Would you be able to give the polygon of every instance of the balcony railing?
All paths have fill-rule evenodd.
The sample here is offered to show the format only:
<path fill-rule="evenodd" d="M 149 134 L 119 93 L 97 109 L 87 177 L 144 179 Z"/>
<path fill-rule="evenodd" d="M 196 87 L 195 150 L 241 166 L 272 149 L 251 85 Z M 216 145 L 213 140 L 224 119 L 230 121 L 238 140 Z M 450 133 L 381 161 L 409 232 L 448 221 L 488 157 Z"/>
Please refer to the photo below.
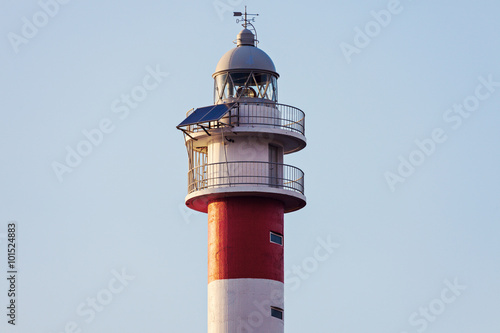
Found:
<path fill-rule="evenodd" d="M 246 161 L 244 162 L 225 162 L 201 165 L 192 169 L 188 172 L 188 194 L 200 190 L 214 188 L 240 186 L 261 186 L 289 190 L 304 194 L 304 172 L 298 168 L 289 165 L 277 163 Z"/>
<path fill-rule="evenodd" d="M 292 106 L 277 103 L 253 102 L 237 102 L 232 108 L 219 122 L 212 122 L 207 126 L 204 124 L 205 129 L 217 128 L 222 124 L 234 126 L 257 126 L 277 128 L 299 133 L 305 136 L 305 113 L 301 110 Z M 187 132 L 197 132 L 205 130 L 198 123 L 187 127 Z M 195 110 L 193 109 L 186 113 L 186 117 Z"/>

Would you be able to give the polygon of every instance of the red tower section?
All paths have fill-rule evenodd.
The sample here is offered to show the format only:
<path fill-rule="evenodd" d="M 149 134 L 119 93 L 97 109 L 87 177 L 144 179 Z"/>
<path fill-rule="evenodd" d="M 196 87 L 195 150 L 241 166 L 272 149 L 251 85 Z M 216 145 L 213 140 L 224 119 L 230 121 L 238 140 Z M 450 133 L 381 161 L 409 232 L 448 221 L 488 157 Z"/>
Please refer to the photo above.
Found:
<path fill-rule="evenodd" d="M 284 208 L 283 203 L 277 200 L 257 197 L 233 197 L 213 200 L 208 207 L 208 283 L 215 280 L 244 278 L 267 279 L 284 282 L 283 260 L 284 256 L 283 246 L 270 241 L 271 233 L 283 236 Z"/>

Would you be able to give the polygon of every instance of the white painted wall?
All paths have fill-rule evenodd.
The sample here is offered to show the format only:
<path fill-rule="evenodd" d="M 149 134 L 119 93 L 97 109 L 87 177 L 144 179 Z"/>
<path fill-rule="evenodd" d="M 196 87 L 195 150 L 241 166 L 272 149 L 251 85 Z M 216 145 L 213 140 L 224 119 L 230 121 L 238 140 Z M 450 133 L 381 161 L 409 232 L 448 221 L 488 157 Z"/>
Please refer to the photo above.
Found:
<path fill-rule="evenodd" d="M 227 133 L 213 134 L 211 139 L 208 143 L 208 164 L 217 163 L 247 161 L 252 161 L 269 162 L 269 144 L 273 143 L 272 136 L 253 133 L 235 135 L 228 131 Z M 267 177 L 269 177 L 269 166 L 264 164 L 248 164 L 244 165 L 232 164 L 220 164 L 216 166 L 208 166 L 207 170 L 208 182 L 208 186 L 213 186 L 231 183 L 240 183 L 242 182 L 258 184 L 267 183 Z M 283 148 L 278 145 L 278 163 L 283 163 Z M 237 175 L 244 175 L 246 178 L 238 178 Z"/>
<path fill-rule="evenodd" d="M 255 333 L 259 332 L 266 333 L 284 333 L 284 321 L 271 316 L 271 305 L 284 309 L 284 284 L 278 281 L 263 279 L 228 279 L 224 280 L 216 280 L 208 284 L 208 333 Z M 284 312 L 284 319 L 286 315 Z"/>

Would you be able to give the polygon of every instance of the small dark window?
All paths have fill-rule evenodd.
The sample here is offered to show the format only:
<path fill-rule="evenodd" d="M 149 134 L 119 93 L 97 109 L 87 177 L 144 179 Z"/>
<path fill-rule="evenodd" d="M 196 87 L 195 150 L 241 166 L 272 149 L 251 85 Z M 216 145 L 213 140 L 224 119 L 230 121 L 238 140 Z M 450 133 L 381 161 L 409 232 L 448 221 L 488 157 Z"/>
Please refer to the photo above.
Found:
<path fill-rule="evenodd" d="M 282 309 L 275 307 L 271 307 L 271 316 L 277 318 L 281 320 L 283 320 L 283 309 Z"/>
<path fill-rule="evenodd" d="M 283 236 L 279 234 L 274 232 L 270 232 L 270 242 L 275 243 L 281 245 L 283 245 Z"/>

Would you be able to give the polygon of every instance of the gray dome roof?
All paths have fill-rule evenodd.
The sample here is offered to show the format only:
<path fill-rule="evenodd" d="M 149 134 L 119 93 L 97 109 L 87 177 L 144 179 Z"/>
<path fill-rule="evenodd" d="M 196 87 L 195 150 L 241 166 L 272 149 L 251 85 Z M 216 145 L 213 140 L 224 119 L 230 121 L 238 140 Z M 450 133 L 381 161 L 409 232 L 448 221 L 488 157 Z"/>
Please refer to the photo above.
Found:
<path fill-rule="evenodd" d="M 228 51 L 222 56 L 217 65 L 214 76 L 222 71 L 243 69 L 241 70 L 260 70 L 269 71 L 277 74 L 276 69 L 272 60 L 265 52 L 253 45 L 254 37 L 253 33 L 247 29 L 243 29 L 238 35 L 237 40 L 238 46 Z"/>

